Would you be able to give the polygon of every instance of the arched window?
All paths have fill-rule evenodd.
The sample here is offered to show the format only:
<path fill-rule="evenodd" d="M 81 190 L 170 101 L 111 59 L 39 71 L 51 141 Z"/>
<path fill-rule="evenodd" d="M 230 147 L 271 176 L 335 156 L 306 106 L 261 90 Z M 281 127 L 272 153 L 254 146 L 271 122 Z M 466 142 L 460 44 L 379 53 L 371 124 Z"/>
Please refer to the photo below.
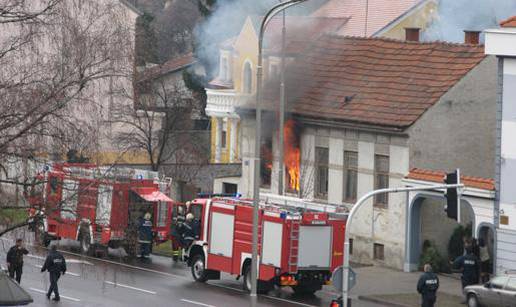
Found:
<path fill-rule="evenodd" d="M 243 92 L 246 93 L 250 94 L 252 91 L 252 71 L 251 66 L 249 62 L 247 62 L 244 67 L 243 86 Z"/>
<path fill-rule="evenodd" d="M 229 80 L 229 76 L 228 61 L 226 57 L 224 57 L 222 58 L 221 67 L 221 71 L 220 76 L 222 79 L 226 81 Z"/>

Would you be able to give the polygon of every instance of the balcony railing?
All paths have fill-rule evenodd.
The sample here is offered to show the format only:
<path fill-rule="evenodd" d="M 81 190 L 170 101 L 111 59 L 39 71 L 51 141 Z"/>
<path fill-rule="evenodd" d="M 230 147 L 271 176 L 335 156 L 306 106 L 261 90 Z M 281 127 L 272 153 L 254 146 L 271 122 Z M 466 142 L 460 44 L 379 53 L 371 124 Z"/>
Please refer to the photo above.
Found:
<path fill-rule="evenodd" d="M 242 94 L 237 92 L 233 90 L 217 90 L 207 89 L 207 97 L 206 114 L 210 116 L 217 116 L 234 117 L 238 116 L 235 109 L 247 103 L 252 96 L 247 94 Z"/>

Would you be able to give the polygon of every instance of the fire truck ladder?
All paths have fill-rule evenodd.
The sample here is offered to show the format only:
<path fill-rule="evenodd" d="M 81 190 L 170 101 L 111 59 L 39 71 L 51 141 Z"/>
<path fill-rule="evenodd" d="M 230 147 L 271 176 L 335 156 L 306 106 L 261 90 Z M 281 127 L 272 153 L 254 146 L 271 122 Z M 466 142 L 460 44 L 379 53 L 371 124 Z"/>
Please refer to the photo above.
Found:
<path fill-rule="evenodd" d="M 298 264 L 299 246 L 299 238 L 301 219 L 293 219 L 291 223 L 290 242 L 288 267 L 289 273 L 297 273 Z"/>

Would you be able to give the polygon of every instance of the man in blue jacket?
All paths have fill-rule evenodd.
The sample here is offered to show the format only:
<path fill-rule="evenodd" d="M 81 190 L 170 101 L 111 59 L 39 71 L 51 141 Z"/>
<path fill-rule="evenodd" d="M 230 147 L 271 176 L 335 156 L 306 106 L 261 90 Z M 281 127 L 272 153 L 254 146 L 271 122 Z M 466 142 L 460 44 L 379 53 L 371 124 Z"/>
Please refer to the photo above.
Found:
<path fill-rule="evenodd" d="M 53 291 L 56 296 L 52 299 L 55 301 L 59 301 L 60 297 L 58 289 L 58 285 L 57 283 L 59 279 L 61 274 L 65 275 L 66 269 L 66 262 L 64 258 L 61 253 L 57 251 L 57 245 L 52 245 L 49 253 L 41 270 L 41 272 L 49 271 L 50 281 L 50 287 L 47 293 L 47 297 L 49 300 Z"/>
<path fill-rule="evenodd" d="M 422 307 L 433 307 L 436 301 L 436 293 L 439 287 L 439 280 L 437 275 L 432 272 L 432 268 L 430 264 L 424 264 L 424 274 L 420 278 L 417 285 L 417 291 L 421 294 L 422 298 Z"/>

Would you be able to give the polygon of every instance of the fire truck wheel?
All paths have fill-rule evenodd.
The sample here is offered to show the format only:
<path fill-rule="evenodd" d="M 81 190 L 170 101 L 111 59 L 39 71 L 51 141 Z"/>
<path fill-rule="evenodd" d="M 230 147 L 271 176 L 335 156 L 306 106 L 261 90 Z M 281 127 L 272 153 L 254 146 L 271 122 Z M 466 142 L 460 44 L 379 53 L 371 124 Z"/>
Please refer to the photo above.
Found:
<path fill-rule="evenodd" d="M 205 261 L 203 256 L 199 254 L 198 254 L 193 257 L 192 262 L 191 269 L 192 275 L 195 281 L 199 282 L 203 282 L 207 281 L 207 273 L 205 269 Z"/>
<path fill-rule="evenodd" d="M 244 291 L 250 292 L 251 290 L 252 285 L 251 276 L 251 265 L 249 264 L 247 264 L 244 269 L 243 280 L 243 287 Z"/>

